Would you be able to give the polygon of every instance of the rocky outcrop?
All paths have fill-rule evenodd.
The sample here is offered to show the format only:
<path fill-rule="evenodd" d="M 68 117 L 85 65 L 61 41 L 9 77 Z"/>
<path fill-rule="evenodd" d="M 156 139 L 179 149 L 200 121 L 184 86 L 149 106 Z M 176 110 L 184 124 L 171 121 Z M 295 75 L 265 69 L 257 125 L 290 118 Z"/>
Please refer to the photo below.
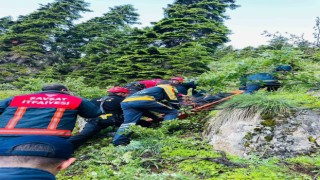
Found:
<path fill-rule="evenodd" d="M 294 112 L 287 116 L 265 117 L 258 112 L 254 112 L 249 108 L 247 109 L 236 109 L 231 112 L 222 111 L 215 117 L 211 119 L 207 129 L 203 134 L 206 139 L 208 139 L 215 149 L 225 151 L 231 154 L 245 156 L 253 154 L 266 157 L 271 156 L 289 157 L 301 154 L 308 154 L 318 151 L 320 146 L 320 110 L 299 110 Z"/>

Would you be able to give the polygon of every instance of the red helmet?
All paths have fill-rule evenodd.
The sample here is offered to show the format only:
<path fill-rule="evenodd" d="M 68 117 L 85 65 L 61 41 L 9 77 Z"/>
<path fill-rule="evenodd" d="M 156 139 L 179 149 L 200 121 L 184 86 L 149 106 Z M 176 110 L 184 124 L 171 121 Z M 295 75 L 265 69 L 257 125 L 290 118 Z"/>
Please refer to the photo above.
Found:
<path fill-rule="evenodd" d="M 126 88 L 118 86 L 114 86 L 116 87 L 113 87 L 107 90 L 108 92 L 115 93 L 129 93 L 129 90 Z"/>
<path fill-rule="evenodd" d="M 159 82 L 163 80 L 161 79 L 153 79 L 149 80 L 145 80 L 137 81 L 141 84 L 143 84 L 147 87 L 145 88 L 150 88 L 156 86 L 158 82 L 159 84 Z"/>
<path fill-rule="evenodd" d="M 172 77 L 171 80 L 176 80 L 182 83 L 184 82 L 184 81 L 183 77 Z"/>

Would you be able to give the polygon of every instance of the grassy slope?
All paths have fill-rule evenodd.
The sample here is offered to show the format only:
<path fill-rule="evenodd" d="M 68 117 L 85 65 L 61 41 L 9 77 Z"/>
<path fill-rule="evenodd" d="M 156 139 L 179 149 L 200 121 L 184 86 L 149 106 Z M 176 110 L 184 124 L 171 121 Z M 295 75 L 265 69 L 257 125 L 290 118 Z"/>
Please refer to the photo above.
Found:
<path fill-rule="evenodd" d="M 184 120 L 179 120 L 163 123 L 161 127 L 151 128 L 134 127 L 135 134 L 134 139 L 130 145 L 126 147 L 115 147 L 111 145 L 111 137 L 105 134 L 112 130 L 107 129 L 86 145 L 76 152 L 77 162 L 66 171 L 59 174 L 57 179 L 168 179 L 311 179 L 319 175 L 320 168 L 320 155 L 316 154 L 286 159 L 271 158 L 269 159 L 263 159 L 253 156 L 248 159 L 242 159 L 238 157 L 226 156 L 222 153 L 213 151 L 212 147 L 202 140 L 201 135 L 207 119 L 208 113 L 202 113 Z M 250 98 L 241 96 L 230 101 L 226 105 L 234 104 L 241 107 L 254 104 L 263 107 L 267 104 L 263 104 L 260 98 L 268 98 L 268 101 L 274 101 L 272 104 L 280 99 L 286 103 L 296 106 L 300 106 L 319 109 L 319 99 L 304 93 L 281 91 L 277 93 L 260 92 Z M 0 91 L 0 95 L 1 99 L 17 94 L 30 93 L 23 91 Z M 245 104 L 237 103 L 244 101 L 240 98 L 244 98 L 247 100 Z M 216 113 L 209 113 L 213 115 Z"/>
<path fill-rule="evenodd" d="M 202 113 L 185 120 L 179 120 L 163 123 L 161 127 L 155 128 L 143 128 L 138 126 L 133 128 L 135 132 L 134 139 L 129 146 L 114 147 L 111 143 L 111 137 L 105 136 L 94 139 L 75 153 L 78 160 L 71 168 L 60 174 L 58 179 L 162 179 L 312 179 L 319 172 L 320 162 L 320 155 L 316 154 L 309 156 L 303 156 L 295 158 L 283 159 L 274 158 L 266 159 L 262 159 L 254 156 L 248 159 L 243 159 L 238 157 L 226 156 L 224 153 L 213 151 L 212 147 L 201 139 L 201 133 L 206 121 L 206 113 Z"/>
<path fill-rule="evenodd" d="M 135 132 L 134 138 L 131 144 L 125 147 L 115 147 L 111 145 L 111 137 L 106 135 L 110 129 L 103 132 L 76 152 L 77 161 L 73 166 L 58 175 L 58 179 L 175 179 L 311 179 L 317 177 L 320 171 L 320 154 L 316 153 L 312 155 L 285 159 L 274 158 L 266 159 L 261 159 L 255 156 L 245 159 L 230 156 L 220 152 L 215 152 L 210 145 L 202 140 L 201 135 L 207 120 L 207 113 L 202 113 L 182 121 L 180 120 L 163 123 L 161 127 L 145 129 L 137 126 L 133 128 Z M 284 86 L 279 92 L 273 93 L 260 92 L 250 98 L 243 96 L 229 102 L 226 107 L 244 107 L 253 105 L 259 108 L 263 108 L 267 111 L 278 109 L 280 111 L 287 107 L 320 109 L 319 99 L 306 93 L 309 89 L 319 82 L 320 72 L 319 63 L 306 59 L 302 59 L 299 52 L 289 50 L 280 51 L 280 55 L 273 52 L 264 53 L 263 57 L 253 58 L 239 58 L 232 56 L 227 56 L 218 61 L 213 63 L 211 72 L 206 73 L 199 78 L 199 82 L 210 89 L 214 84 L 214 90 L 227 92 L 236 88 L 239 76 L 247 72 L 253 73 L 265 70 L 278 64 L 295 63 L 295 73 L 292 77 L 284 76 L 282 82 Z M 17 94 L 26 93 L 18 91 L 0 91 L 0 99 Z M 77 94 L 89 97 L 93 88 L 87 88 L 91 91 Z M 86 89 L 70 80 L 76 89 Z M 34 87 L 34 82 L 29 84 Z M 212 111 L 211 115 L 216 114 Z"/>
<path fill-rule="evenodd" d="M 79 159 L 74 166 L 60 175 L 58 179 L 312 179 L 318 176 L 320 171 L 320 157 L 319 153 L 311 155 L 285 159 L 272 158 L 268 159 L 263 159 L 253 156 L 247 160 L 237 157 L 226 156 L 222 153 L 213 151 L 212 147 L 202 140 L 201 135 L 205 125 L 207 113 L 203 113 L 182 121 L 178 120 L 164 123 L 160 128 L 148 129 L 134 126 L 135 136 L 131 144 L 126 147 L 115 147 L 111 145 L 111 137 L 99 138 L 92 141 L 86 146 L 79 150 L 76 155 Z M 305 57 L 301 51 L 288 48 L 280 51 L 265 51 L 261 56 L 251 57 L 238 57 L 237 53 L 228 54 L 212 64 L 211 71 L 200 76 L 199 81 L 203 88 L 218 91 L 227 92 L 238 87 L 239 77 L 246 73 L 269 72 L 279 64 L 294 64 L 294 73 L 280 76 L 283 87 L 280 91 L 273 93 L 262 92 L 250 97 L 242 96 L 226 105 L 228 107 L 240 107 L 253 106 L 264 109 L 265 113 L 272 112 L 285 112 L 287 107 L 301 108 L 320 109 L 319 98 L 307 94 L 308 90 L 318 84 L 320 76 L 319 63 Z"/>

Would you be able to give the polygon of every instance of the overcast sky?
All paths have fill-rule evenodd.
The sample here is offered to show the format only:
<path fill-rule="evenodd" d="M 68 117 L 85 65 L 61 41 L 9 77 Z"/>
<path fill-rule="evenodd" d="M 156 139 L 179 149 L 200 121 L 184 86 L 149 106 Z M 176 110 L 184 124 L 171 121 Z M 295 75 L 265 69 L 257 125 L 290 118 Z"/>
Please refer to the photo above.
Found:
<path fill-rule="evenodd" d="M 313 41 L 312 33 L 314 32 L 313 28 L 317 16 L 320 16 L 320 0 L 237 0 L 237 4 L 242 5 L 235 10 L 226 12 L 232 18 L 226 21 L 226 25 L 231 29 L 232 33 L 229 37 L 231 41 L 228 44 L 232 45 L 237 48 L 242 48 L 248 46 L 256 46 L 267 43 L 267 39 L 260 34 L 265 30 L 273 33 L 277 31 L 283 33 L 287 32 L 291 34 L 301 35 L 303 34 L 306 39 Z M 163 18 L 163 8 L 175 0 L 85 0 L 91 4 L 90 8 L 94 11 L 83 15 L 85 17 L 81 20 L 86 20 L 96 16 L 99 16 L 108 11 L 109 7 L 125 4 L 133 4 L 140 15 L 140 21 L 143 26 L 149 26 L 151 21 L 157 21 Z M 9 16 L 17 17 L 19 15 L 24 15 L 30 13 L 38 8 L 40 3 L 44 4 L 55 1 L 53 0 L 0 0 L 0 17 Z"/>

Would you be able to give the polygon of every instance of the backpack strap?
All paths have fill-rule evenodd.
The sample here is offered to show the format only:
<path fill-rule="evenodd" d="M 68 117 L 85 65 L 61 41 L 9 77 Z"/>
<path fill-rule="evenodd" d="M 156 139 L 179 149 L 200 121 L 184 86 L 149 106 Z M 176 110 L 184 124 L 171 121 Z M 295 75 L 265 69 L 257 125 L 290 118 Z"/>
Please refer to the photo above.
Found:
<path fill-rule="evenodd" d="M 105 96 L 96 101 L 100 102 L 100 105 L 99 106 L 102 113 L 102 114 L 106 114 L 105 110 L 103 108 L 103 103 L 110 97 L 107 96 Z"/>

